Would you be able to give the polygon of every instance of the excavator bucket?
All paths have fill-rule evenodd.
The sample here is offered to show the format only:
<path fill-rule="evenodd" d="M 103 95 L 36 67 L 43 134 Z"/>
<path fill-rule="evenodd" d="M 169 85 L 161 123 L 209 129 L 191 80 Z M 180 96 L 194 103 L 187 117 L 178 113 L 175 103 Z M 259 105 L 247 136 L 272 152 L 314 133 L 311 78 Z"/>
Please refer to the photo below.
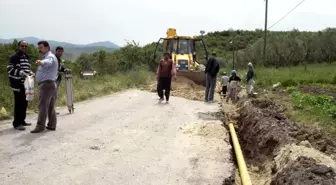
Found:
<path fill-rule="evenodd" d="M 191 72 L 187 71 L 178 71 L 177 74 L 177 79 L 180 76 L 182 76 L 189 79 L 190 80 L 199 85 L 205 86 L 205 75 L 204 71 L 195 71 Z"/>

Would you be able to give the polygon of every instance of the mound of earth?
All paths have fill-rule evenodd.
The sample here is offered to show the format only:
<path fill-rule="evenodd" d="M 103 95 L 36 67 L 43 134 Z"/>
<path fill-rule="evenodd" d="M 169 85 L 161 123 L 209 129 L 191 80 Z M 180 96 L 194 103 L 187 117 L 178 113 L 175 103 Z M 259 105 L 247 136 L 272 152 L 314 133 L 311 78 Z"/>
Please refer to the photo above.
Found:
<path fill-rule="evenodd" d="M 187 78 L 182 76 L 178 76 L 177 79 L 172 81 L 171 91 L 171 95 L 188 99 L 193 100 L 203 101 L 204 99 L 205 87 L 201 85 L 196 84 L 195 82 Z M 156 92 L 157 86 L 156 82 L 152 84 L 148 87 L 144 88 L 144 90 L 148 90 L 151 92 Z M 218 92 L 220 91 L 220 86 L 218 81 L 217 87 L 215 91 Z M 215 100 L 220 100 L 219 96 L 215 92 Z"/>
<path fill-rule="evenodd" d="M 200 85 L 198 85 L 191 80 L 187 78 L 182 76 L 178 76 L 176 80 L 172 82 L 171 93 L 172 96 L 176 96 L 185 98 L 193 100 L 197 100 L 201 101 L 204 100 L 204 87 Z"/>
<path fill-rule="evenodd" d="M 331 136 L 318 129 L 299 125 L 287 118 L 284 113 L 285 108 L 280 106 L 269 100 L 263 99 L 255 99 L 237 103 L 241 106 L 238 111 L 239 115 L 237 119 L 237 129 L 239 140 L 247 162 L 251 166 L 255 166 L 259 169 L 257 173 L 267 173 L 269 180 L 265 180 L 266 184 L 278 185 L 291 184 L 299 185 L 322 184 L 315 181 L 318 179 L 325 184 L 336 184 L 335 168 L 336 168 L 335 158 L 336 150 L 336 142 Z"/>
<path fill-rule="evenodd" d="M 302 184 L 307 185 L 319 185 L 317 184 L 326 185 L 335 185 L 336 179 L 335 181 L 336 174 L 333 168 L 322 165 L 317 163 L 315 159 L 306 157 L 305 156 L 301 156 L 296 159 L 294 163 L 290 165 L 285 168 L 272 179 L 271 185 L 298 185 Z"/>

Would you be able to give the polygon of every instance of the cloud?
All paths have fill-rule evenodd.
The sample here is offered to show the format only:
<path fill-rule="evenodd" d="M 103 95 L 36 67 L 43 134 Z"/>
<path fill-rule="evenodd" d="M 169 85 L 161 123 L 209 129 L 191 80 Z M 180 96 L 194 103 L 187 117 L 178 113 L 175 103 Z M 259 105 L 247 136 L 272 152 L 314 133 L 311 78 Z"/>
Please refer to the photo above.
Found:
<path fill-rule="evenodd" d="M 108 40 L 112 41 L 119 45 L 123 45 L 126 40 L 134 40 L 143 45 L 156 40 L 160 37 L 164 37 L 167 29 L 172 27 L 177 29 L 178 34 L 183 35 L 192 35 L 199 34 L 199 30 L 213 31 L 231 28 L 236 29 L 246 29 L 253 30 L 257 28 L 263 28 L 264 24 L 264 0 L 258 0 L 182 0 L 161 1 L 159 0 L 143 0 L 139 1 L 133 0 L 93 0 L 31 0 L 27 1 L 19 0 L 1 0 L 0 5 L 0 19 L 1 33 L 0 37 L 7 38 L 30 36 L 35 36 L 40 38 L 71 42 L 81 44 L 92 42 Z M 291 14 L 272 29 L 276 30 L 289 30 L 295 27 L 301 30 L 318 30 L 327 27 L 336 27 L 336 23 L 333 19 L 336 15 L 334 8 L 336 5 L 336 1 L 332 0 L 326 0 L 322 1 L 314 0 L 307 0 Z M 269 1 L 269 26 L 278 20 L 297 4 L 302 0 Z"/>

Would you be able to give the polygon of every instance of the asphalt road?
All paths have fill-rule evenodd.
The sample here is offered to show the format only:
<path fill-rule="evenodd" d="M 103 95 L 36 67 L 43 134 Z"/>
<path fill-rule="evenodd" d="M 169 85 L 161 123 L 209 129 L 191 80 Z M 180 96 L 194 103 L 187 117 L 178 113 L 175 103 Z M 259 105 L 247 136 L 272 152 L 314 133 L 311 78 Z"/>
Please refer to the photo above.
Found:
<path fill-rule="evenodd" d="M 159 185 L 222 185 L 223 180 L 231 175 L 233 166 L 230 156 L 231 147 L 228 143 L 228 132 L 221 126 L 221 122 L 207 112 L 218 112 L 220 107 L 216 104 L 207 104 L 197 101 L 192 101 L 181 98 L 172 97 L 170 104 L 158 104 L 156 94 L 135 90 L 128 91 L 76 104 L 75 114 L 68 115 L 66 107 L 61 109 L 61 113 L 58 117 L 58 126 L 56 132 L 47 131 L 37 134 L 33 134 L 29 132 L 34 126 L 25 131 L 17 131 L 11 128 L 11 124 L 0 124 L 0 184 L 7 185 L 25 184 L 30 185 L 73 185 L 77 184 L 86 185 Z M 36 114 L 29 121 L 36 123 Z"/>

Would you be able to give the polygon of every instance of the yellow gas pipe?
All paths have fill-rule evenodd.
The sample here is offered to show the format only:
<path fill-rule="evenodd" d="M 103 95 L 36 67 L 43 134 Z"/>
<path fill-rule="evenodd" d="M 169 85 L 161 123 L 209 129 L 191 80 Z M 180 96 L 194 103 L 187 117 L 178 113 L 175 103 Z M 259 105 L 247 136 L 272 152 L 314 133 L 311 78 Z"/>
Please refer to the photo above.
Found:
<path fill-rule="evenodd" d="M 235 131 L 234 127 L 232 123 L 230 123 L 229 126 L 230 133 L 232 140 L 233 145 L 236 156 L 237 161 L 240 175 L 242 183 L 242 185 L 252 185 L 247 169 L 243 154 Z"/>

